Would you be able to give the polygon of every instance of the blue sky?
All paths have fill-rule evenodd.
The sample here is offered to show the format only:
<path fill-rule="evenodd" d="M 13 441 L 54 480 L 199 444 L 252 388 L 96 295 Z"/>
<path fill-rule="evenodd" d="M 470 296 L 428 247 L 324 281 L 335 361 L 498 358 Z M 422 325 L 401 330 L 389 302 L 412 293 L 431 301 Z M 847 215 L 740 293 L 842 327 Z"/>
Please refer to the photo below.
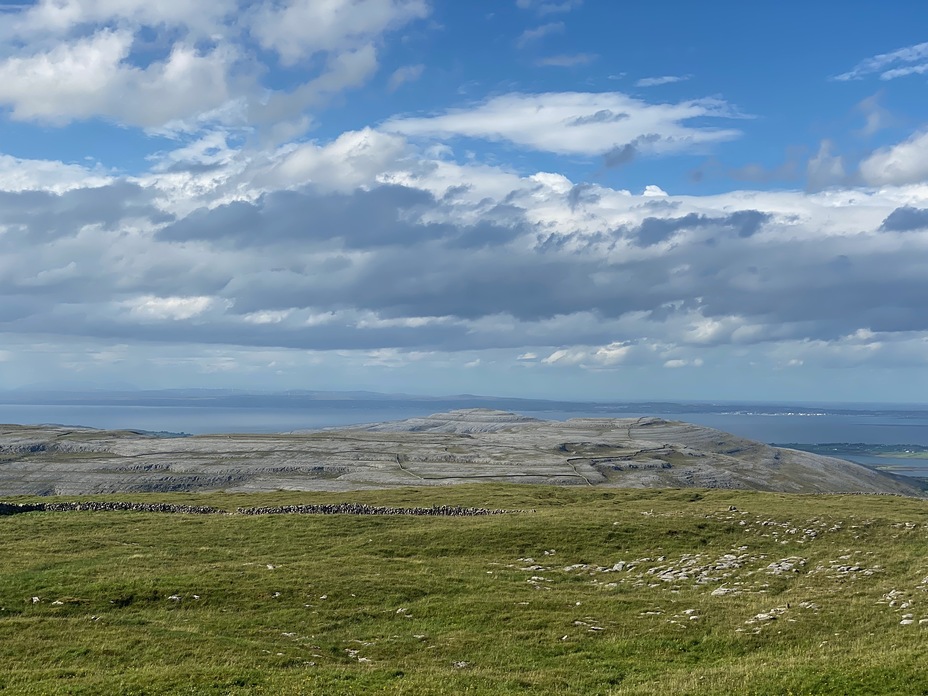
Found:
<path fill-rule="evenodd" d="M 928 6 L 896 2 L 891 12 L 872 3 L 621 3 L 587 0 L 338 0 L 218 1 L 45 0 L 0 3 L 0 388 L 35 385 L 359 389 L 435 394 L 459 392 L 575 399 L 705 399 L 926 402 L 928 379 L 928 34 Z"/>

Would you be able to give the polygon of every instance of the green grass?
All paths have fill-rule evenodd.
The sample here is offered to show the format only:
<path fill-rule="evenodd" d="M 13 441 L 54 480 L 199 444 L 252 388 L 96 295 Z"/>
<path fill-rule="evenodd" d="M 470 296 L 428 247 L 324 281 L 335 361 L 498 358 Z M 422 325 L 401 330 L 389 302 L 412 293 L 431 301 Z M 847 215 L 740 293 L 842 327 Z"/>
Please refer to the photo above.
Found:
<path fill-rule="evenodd" d="M 513 515 L 462 518 L 314 516 L 226 517 L 131 513 L 32 513 L 0 518 L 0 691 L 5 693 L 132 694 L 479 694 L 483 693 L 670 694 L 928 694 L 928 621 L 928 557 L 928 504 L 898 497 L 784 495 L 723 491 L 637 491 L 521 486 L 476 485 L 334 494 L 121 495 L 117 499 L 201 504 L 223 507 L 350 501 L 398 506 L 461 505 L 527 510 Z M 781 575 L 769 572 L 769 564 L 793 557 L 802 560 Z M 604 572 L 619 561 L 634 562 L 634 569 Z M 712 595 L 720 586 L 737 592 Z"/>

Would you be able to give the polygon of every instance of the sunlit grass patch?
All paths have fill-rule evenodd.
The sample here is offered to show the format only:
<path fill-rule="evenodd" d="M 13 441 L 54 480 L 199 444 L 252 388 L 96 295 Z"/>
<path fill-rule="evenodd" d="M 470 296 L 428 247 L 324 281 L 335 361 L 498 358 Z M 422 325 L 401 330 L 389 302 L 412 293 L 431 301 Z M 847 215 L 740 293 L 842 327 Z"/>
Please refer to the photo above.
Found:
<path fill-rule="evenodd" d="M 113 512 L 30 513 L 0 518 L 0 608 L 0 686 L 10 693 L 604 693 L 627 694 L 668 693 L 919 693 L 928 690 L 928 671 L 920 658 L 928 645 L 928 509 L 922 501 L 891 497 L 787 495 L 724 491 L 640 491 L 483 485 L 334 494 L 128 496 L 134 499 L 221 507 L 348 501 L 395 506 L 459 505 L 524 510 L 509 515 L 461 518 L 282 515 L 252 517 Z"/>

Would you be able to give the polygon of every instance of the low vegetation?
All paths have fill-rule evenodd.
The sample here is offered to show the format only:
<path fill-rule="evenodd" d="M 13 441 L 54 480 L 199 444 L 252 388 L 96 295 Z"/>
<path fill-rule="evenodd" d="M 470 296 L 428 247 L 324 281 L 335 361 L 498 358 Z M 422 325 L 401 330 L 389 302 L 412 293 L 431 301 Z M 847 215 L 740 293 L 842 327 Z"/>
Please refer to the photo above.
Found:
<path fill-rule="evenodd" d="M 473 694 L 494 693 L 661 694 L 928 694 L 928 557 L 928 505 L 920 500 L 889 496 L 811 496 L 712 490 L 628 490 L 488 484 L 343 493 L 121 495 L 118 499 L 224 508 L 352 502 L 399 507 L 446 505 L 520 510 L 510 514 L 474 517 L 315 515 L 197 515 L 126 511 L 32 512 L 0 517 L 0 690 L 5 693 L 236 694 Z"/>

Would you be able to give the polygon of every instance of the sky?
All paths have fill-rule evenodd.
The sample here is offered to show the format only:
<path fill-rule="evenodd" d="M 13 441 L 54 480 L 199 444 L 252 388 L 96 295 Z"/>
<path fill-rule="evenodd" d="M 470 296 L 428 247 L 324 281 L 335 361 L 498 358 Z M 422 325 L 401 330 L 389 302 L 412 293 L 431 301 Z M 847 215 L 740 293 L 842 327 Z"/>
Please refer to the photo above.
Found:
<path fill-rule="evenodd" d="M 601 0 L 37 0 L 0 0 L 0 389 L 115 388 L 359 389 L 433 395 L 465 393 L 584 400 L 666 399 L 928 403 L 928 4 L 911 0 L 886 5 L 870 2 L 619 2 Z"/>

